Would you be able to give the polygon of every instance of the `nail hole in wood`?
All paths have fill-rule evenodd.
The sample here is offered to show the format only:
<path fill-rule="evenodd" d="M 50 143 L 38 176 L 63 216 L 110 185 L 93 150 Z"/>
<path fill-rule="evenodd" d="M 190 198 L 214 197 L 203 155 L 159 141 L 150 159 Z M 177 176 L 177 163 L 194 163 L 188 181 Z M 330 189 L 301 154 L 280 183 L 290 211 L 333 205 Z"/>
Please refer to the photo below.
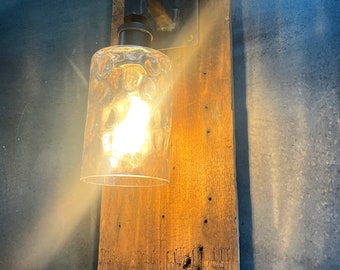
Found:
<path fill-rule="evenodd" d="M 208 129 L 206 131 L 207 136 L 208 135 L 212 132 Z"/>
<path fill-rule="evenodd" d="M 212 197 L 208 197 L 208 200 L 211 201 L 212 199 Z"/>
<path fill-rule="evenodd" d="M 207 224 L 208 222 L 207 218 L 206 220 L 205 218 L 204 223 Z"/>
<path fill-rule="evenodd" d="M 191 258 L 190 257 L 186 257 L 184 262 L 183 265 L 183 269 L 189 269 L 187 268 L 191 267 Z"/>

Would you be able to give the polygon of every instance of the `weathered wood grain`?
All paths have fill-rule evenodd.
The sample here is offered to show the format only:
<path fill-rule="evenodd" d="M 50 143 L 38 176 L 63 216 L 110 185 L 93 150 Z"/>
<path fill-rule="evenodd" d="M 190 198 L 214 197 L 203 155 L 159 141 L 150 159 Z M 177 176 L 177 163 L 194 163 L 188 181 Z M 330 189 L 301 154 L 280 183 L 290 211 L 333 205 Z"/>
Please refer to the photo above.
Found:
<path fill-rule="evenodd" d="M 230 39 L 230 0 L 200 1 L 200 46 L 164 51 L 172 59 L 175 78 L 173 93 L 173 120 L 171 144 L 171 153 L 172 171 L 169 185 L 158 188 L 143 188 L 137 189 L 104 187 L 102 197 L 99 257 L 98 269 L 166 269 L 170 270 L 181 269 L 238 269 L 239 262 L 238 251 L 237 208 L 234 159 L 231 56 Z M 113 33 L 122 20 L 122 0 L 114 1 L 113 22 Z M 113 44 L 117 40 L 113 34 Z"/>

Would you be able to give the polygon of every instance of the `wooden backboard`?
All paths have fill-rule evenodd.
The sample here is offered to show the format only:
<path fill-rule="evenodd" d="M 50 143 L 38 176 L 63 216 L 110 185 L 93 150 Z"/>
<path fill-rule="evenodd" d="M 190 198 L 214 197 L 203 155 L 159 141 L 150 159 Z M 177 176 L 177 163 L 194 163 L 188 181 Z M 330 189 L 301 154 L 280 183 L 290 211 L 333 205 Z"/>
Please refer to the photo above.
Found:
<path fill-rule="evenodd" d="M 199 2 L 199 42 L 198 46 L 163 51 L 172 59 L 175 80 L 172 98 L 173 114 L 171 140 L 171 155 L 172 171 L 169 185 L 155 188 L 126 188 L 104 187 L 102 197 L 99 255 L 98 269 L 166 269 L 170 270 L 181 269 L 238 269 L 239 265 L 236 185 L 235 178 L 233 119 L 230 14 L 230 0 L 209 1 L 203 0 Z M 112 44 L 116 44 L 116 29 L 122 21 L 123 11 L 123 0 L 116 0 L 113 6 Z"/>

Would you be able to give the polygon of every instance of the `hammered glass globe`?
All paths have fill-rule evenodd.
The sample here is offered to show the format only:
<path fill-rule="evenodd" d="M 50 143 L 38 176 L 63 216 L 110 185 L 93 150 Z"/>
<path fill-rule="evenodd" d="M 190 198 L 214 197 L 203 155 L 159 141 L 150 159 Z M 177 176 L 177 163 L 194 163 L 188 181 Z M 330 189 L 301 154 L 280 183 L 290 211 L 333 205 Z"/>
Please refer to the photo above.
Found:
<path fill-rule="evenodd" d="M 92 58 L 90 76 L 87 114 L 85 130 L 81 177 L 83 181 L 96 184 L 117 186 L 136 187 L 159 186 L 169 182 L 169 170 L 170 164 L 169 145 L 171 126 L 171 63 L 168 57 L 159 51 L 139 46 L 126 46 L 118 45 L 99 50 Z"/>

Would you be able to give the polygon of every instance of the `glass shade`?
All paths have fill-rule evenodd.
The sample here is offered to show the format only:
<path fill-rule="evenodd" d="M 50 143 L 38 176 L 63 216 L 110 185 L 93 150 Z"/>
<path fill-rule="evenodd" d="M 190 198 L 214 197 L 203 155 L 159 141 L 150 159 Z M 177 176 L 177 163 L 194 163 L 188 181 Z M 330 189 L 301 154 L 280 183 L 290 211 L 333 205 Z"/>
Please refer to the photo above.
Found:
<path fill-rule="evenodd" d="M 122 46 L 118 45 L 102 49 L 95 53 L 92 58 L 90 76 L 87 115 L 85 131 L 81 179 L 86 182 L 105 185 L 134 187 L 141 186 L 156 186 L 165 184 L 169 182 L 169 144 L 171 125 L 171 105 L 170 101 L 171 77 L 171 63 L 168 57 L 159 51 L 139 46 Z"/>

